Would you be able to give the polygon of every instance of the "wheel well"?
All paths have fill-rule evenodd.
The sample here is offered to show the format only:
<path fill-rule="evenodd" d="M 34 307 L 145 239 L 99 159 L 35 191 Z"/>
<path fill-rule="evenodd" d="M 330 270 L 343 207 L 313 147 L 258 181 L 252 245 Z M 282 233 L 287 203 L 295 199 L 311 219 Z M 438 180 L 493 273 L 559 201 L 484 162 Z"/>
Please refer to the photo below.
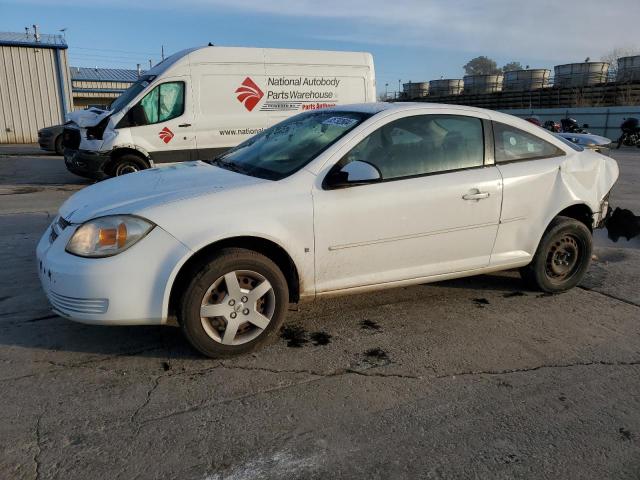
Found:
<path fill-rule="evenodd" d="M 180 269 L 173 283 L 169 299 L 169 314 L 175 314 L 178 303 L 187 285 L 194 267 L 219 250 L 230 247 L 247 249 L 260 253 L 273 261 L 280 269 L 286 278 L 289 290 L 289 298 L 292 303 L 298 302 L 300 290 L 299 276 L 295 264 L 287 252 L 281 247 L 272 241 L 257 237 L 233 237 L 213 243 L 203 248 L 190 257 Z"/>
<path fill-rule="evenodd" d="M 559 212 L 557 216 L 563 216 L 572 218 L 581 222 L 585 224 L 589 230 L 593 230 L 593 213 L 587 205 L 583 204 L 577 204 L 566 208 L 560 212 Z"/>
<path fill-rule="evenodd" d="M 109 172 L 117 160 L 124 155 L 128 154 L 137 156 L 141 160 L 146 164 L 147 168 L 150 168 L 150 163 L 146 156 L 137 150 L 132 148 L 122 147 L 123 148 L 118 148 L 111 153 L 111 159 L 105 167 L 105 171 Z"/>

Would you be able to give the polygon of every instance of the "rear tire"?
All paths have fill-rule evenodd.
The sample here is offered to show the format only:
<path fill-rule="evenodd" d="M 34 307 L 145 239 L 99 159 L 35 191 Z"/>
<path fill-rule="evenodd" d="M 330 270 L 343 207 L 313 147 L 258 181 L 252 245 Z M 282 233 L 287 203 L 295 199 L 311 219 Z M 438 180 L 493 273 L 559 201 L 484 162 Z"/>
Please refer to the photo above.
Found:
<path fill-rule="evenodd" d="M 205 356 L 216 358 L 230 357 L 254 351 L 262 346 L 277 333 L 286 315 L 289 300 L 287 280 L 275 263 L 263 255 L 253 251 L 239 248 L 225 248 L 216 253 L 204 263 L 192 269 L 191 278 L 179 303 L 179 319 L 183 333 L 192 346 Z"/>
<path fill-rule="evenodd" d="M 116 159 L 110 167 L 110 176 L 120 176 L 131 173 L 134 173 L 148 168 L 148 164 L 141 158 L 133 154 L 124 154 Z"/>
<path fill-rule="evenodd" d="M 541 240 L 531 263 L 519 270 L 522 278 L 528 286 L 550 293 L 558 293 L 566 291 L 574 287 L 581 281 L 589 266 L 592 252 L 592 236 L 590 230 L 581 222 L 572 218 L 559 216 L 554 219 L 545 232 Z"/>
<path fill-rule="evenodd" d="M 57 136 L 54 142 L 54 149 L 56 154 L 59 155 L 63 155 L 64 153 L 63 138 L 62 134 Z"/>

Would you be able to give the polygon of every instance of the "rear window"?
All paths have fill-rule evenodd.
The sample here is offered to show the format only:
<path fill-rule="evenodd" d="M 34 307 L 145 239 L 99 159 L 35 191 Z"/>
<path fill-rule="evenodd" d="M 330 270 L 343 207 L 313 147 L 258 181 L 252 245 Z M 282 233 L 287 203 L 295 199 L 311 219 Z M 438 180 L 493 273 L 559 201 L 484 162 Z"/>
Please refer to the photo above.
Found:
<path fill-rule="evenodd" d="M 494 122 L 493 124 L 495 147 L 495 160 L 497 163 L 523 160 L 528 160 L 561 156 L 565 154 L 563 150 L 535 135 L 505 124 Z"/>

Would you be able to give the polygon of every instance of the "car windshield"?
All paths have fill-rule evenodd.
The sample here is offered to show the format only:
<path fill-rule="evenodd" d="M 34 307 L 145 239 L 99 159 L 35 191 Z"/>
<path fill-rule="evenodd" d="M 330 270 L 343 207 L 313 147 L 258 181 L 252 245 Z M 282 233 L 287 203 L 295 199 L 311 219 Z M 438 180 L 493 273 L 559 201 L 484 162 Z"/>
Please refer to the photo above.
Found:
<path fill-rule="evenodd" d="M 249 139 L 210 162 L 217 166 L 249 175 L 272 180 L 279 180 L 292 174 L 305 166 L 318 155 L 372 115 L 366 113 L 343 111 L 315 111 L 300 114 L 275 125 Z"/>
<path fill-rule="evenodd" d="M 128 104 L 154 80 L 155 76 L 151 75 L 141 76 L 138 81 L 134 83 L 110 104 L 109 110 L 115 113 L 119 111 Z"/>

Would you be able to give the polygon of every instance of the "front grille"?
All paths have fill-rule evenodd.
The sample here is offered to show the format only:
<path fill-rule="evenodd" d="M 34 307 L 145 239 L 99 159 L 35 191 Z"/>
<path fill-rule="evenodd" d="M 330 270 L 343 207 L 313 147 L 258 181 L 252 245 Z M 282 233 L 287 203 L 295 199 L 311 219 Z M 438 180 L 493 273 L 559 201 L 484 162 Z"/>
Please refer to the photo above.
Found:
<path fill-rule="evenodd" d="M 49 299 L 53 307 L 61 313 L 69 315 L 76 314 L 103 314 L 107 312 L 109 303 L 108 299 L 101 298 L 93 299 L 72 297 L 61 295 L 53 291 L 49 291 Z"/>
<path fill-rule="evenodd" d="M 71 223 L 63 218 L 64 217 L 59 216 L 53 223 L 51 226 L 51 230 L 49 239 L 52 244 L 58 237 L 63 230 L 68 227 Z"/>
<path fill-rule="evenodd" d="M 78 129 L 65 127 L 63 131 L 63 138 L 62 142 L 65 149 L 66 148 L 76 150 L 79 148 L 81 140 L 80 132 Z"/>

